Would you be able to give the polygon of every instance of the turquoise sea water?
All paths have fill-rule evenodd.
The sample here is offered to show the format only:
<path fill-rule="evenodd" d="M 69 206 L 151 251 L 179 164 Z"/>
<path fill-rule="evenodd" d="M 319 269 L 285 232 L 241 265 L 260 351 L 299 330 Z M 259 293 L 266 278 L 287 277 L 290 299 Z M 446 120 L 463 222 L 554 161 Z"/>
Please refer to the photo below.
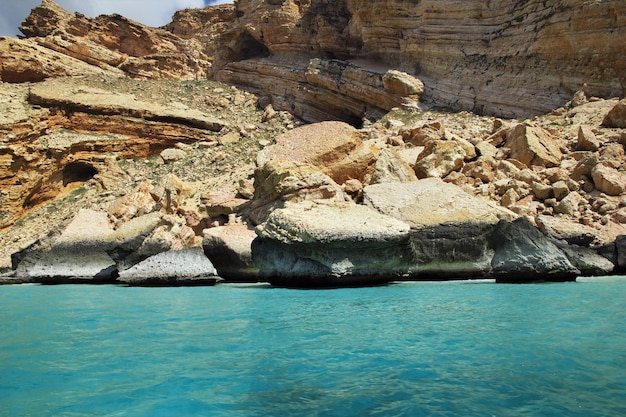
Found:
<path fill-rule="evenodd" d="M 202 288 L 131 288 L 112 286 L 0 286 L 0 416 L 11 416 L 513 416 L 626 416 L 626 279 L 611 279 L 582 283 L 527 285 L 498 285 L 490 283 L 401 283 L 382 287 L 328 290 L 283 290 L 263 285 L 224 285 Z"/>

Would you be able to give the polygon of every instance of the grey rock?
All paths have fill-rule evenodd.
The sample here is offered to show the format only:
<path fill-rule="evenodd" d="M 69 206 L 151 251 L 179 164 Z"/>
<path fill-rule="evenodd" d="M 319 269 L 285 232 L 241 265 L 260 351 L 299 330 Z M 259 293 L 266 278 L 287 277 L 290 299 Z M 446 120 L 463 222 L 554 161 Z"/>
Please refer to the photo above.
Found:
<path fill-rule="evenodd" d="M 252 244 L 253 259 L 259 268 L 259 276 L 269 280 L 273 285 L 302 287 L 327 286 L 369 285 L 390 281 L 406 270 L 411 261 L 411 252 L 409 242 L 409 225 L 365 207 L 351 203 L 303 202 L 272 211 L 266 223 L 257 227 L 257 237 Z"/>
<path fill-rule="evenodd" d="M 410 279 L 430 280 L 476 278 L 489 276 L 491 272 L 491 260 L 495 251 L 489 246 L 489 239 L 494 224 L 481 222 L 465 222 L 463 223 L 449 223 L 412 230 L 411 235 L 412 263 L 409 268 L 408 275 Z"/>
<path fill-rule="evenodd" d="M 91 246 L 71 245 L 55 246 L 51 251 L 35 252 L 20 262 L 15 272 L 15 277 L 28 282 L 51 283 L 88 282 L 97 283 L 114 282 L 117 275 L 117 266 L 104 250 Z"/>
<path fill-rule="evenodd" d="M 581 273 L 570 262 L 563 252 L 549 240 L 525 218 L 521 217 L 511 222 L 503 220 L 498 223 L 491 234 L 490 244 L 496 250 L 492 260 L 492 274 L 497 282 L 521 283 L 543 281 L 567 281 L 574 280 Z"/>
<path fill-rule="evenodd" d="M 574 267 L 578 269 L 582 276 L 597 276 L 608 275 L 612 273 L 615 267 L 613 263 L 601 255 L 593 249 L 576 245 L 556 244 L 563 251 Z"/>
<path fill-rule="evenodd" d="M 621 235 L 616 238 L 615 242 L 616 250 L 616 263 L 619 268 L 626 269 L 626 235 Z"/>
<path fill-rule="evenodd" d="M 135 286 L 180 286 L 213 285 L 223 280 L 217 276 L 217 271 L 201 249 L 197 247 L 183 250 L 163 252 L 152 256 L 128 269 L 120 272 L 119 282 Z"/>

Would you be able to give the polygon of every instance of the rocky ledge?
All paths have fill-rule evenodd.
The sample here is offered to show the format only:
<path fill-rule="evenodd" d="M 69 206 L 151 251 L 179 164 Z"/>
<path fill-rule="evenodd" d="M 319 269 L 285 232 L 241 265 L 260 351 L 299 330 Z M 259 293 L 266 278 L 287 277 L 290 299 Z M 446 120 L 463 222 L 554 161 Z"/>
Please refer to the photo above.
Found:
<path fill-rule="evenodd" d="M 239 1 L 234 5 L 180 11 L 165 28 L 150 28 L 119 16 L 88 17 L 66 12 L 49 0 L 44 0 L 22 24 L 23 39 L 0 38 L 0 265 L 3 282 L 80 282 L 134 285 L 211 285 L 221 281 L 269 281 L 276 285 L 297 287 L 371 285 L 397 280 L 492 278 L 499 282 L 565 281 L 581 276 L 623 273 L 626 268 L 626 103 L 624 95 L 623 2 L 571 2 L 557 6 L 538 1 L 484 6 L 476 2 L 425 1 L 366 4 L 359 1 Z"/>

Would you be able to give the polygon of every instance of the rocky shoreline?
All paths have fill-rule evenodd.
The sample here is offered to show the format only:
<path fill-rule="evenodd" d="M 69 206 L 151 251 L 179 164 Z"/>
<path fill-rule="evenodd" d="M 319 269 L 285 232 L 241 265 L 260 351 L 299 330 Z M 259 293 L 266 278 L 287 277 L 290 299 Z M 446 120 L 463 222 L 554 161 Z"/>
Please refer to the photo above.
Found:
<path fill-rule="evenodd" d="M 143 286 L 215 285 L 220 282 L 267 282 L 280 287 L 326 287 L 376 285 L 398 280 L 492 279 L 504 283 L 574 280 L 578 277 L 623 274 L 626 269 L 626 100 L 617 86 L 625 74 L 620 46 L 625 26 L 615 23 L 602 60 L 586 60 L 586 49 L 555 62 L 549 55 L 518 68 L 515 51 L 478 45 L 473 55 L 460 56 L 450 45 L 472 40 L 451 39 L 441 44 L 441 63 L 448 62 L 460 78 L 452 82 L 449 74 L 436 79 L 436 65 L 426 62 L 421 70 L 407 66 L 417 50 L 433 55 L 430 45 L 406 32 L 404 46 L 390 44 L 382 55 L 370 37 L 381 30 L 358 2 L 252 2 L 180 12 L 166 28 L 150 28 L 119 16 L 88 17 L 68 12 L 46 0 L 22 24 L 23 39 L 0 38 L 0 271 L 0 283 L 80 283 Z M 573 19 L 595 18 L 607 6 L 624 7 L 619 1 L 556 11 Z M 553 27 L 561 21 L 532 1 L 520 13 Z M 556 85 L 550 84 L 554 74 L 537 84 L 542 67 L 573 69 Z M 582 35 L 586 46 L 611 23 L 592 19 Z M 491 63 L 504 72 L 494 85 L 515 85 L 493 96 L 494 86 L 474 84 L 494 74 Z M 527 40 L 524 30 L 509 34 L 540 49 L 554 49 L 540 35 Z M 409 10 L 419 20 L 429 19 L 422 4 Z M 380 21 L 413 27 L 412 19 L 397 21 L 388 15 Z M 487 16 L 507 30 L 505 16 Z M 504 54 L 501 65 L 490 61 L 497 52 Z M 345 51 L 330 35 L 339 31 Z M 480 77 L 469 76 L 459 68 L 472 68 Z M 452 12 L 464 6 L 442 2 Z M 474 92 L 474 106 L 468 104 L 470 89 Z M 517 83 L 512 83 L 512 69 L 518 70 Z M 522 97 L 533 97 L 534 103 L 519 102 Z M 325 18 L 338 11 L 339 21 Z M 604 67 L 603 77 L 591 76 Z"/>

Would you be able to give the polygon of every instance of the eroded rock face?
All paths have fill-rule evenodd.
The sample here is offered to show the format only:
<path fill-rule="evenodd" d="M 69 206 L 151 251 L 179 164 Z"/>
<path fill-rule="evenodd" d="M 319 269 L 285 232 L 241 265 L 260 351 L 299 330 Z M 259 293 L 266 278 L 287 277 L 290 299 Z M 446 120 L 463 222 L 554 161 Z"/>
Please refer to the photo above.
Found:
<path fill-rule="evenodd" d="M 203 247 L 205 253 L 215 266 L 219 276 L 229 281 L 257 281 L 259 270 L 252 258 L 252 242 L 256 237 L 254 229 L 244 224 L 238 223 L 206 229 L 204 230 Z"/>
<path fill-rule="evenodd" d="M 491 263 L 493 268 L 492 273 L 498 282 L 521 282 L 546 281 L 572 281 L 581 273 L 570 262 L 564 253 L 560 250 L 523 217 L 511 222 L 505 221 L 499 222 L 491 237 L 491 245 L 496 249 Z"/>
<path fill-rule="evenodd" d="M 30 14 L 20 29 L 31 41 L 50 50 L 97 67 L 116 70 L 135 77 L 196 79 L 214 76 L 271 97 L 274 108 L 290 111 L 308 121 L 339 119 L 359 126 L 361 119 L 401 105 L 413 106 L 421 99 L 458 110 L 463 109 L 509 117 L 524 116 L 545 112 L 564 104 L 585 84 L 583 95 L 605 97 L 623 96 L 626 63 L 621 46 L 626 40 L 624 19 L 626 8 L 622 1 L 590 2 L 570 0 L 562 4 L 549 4 L 536 0 L 519 4 L 500 0 L 487 4 L 483 1 L 460 2 L 427 0 L 418 3 L 382 1 L 374 4 L 361 0 L 264 1 L 246 0 L 227 5 L 178 12 L 165 28 L 150 28 L 119 16 L 101 16 L 94 19 L 65 11 L 50 0 L 46 0 Z M 58 74 L 60 70 L 45 68 L 43 75 L 34 62 L 21 78 L 32 72 L 32 80 Z"/>
<path fill-rule="evenodd" d="M 254 260 L 259 267 L 259 276 L 276 285 L 305 287 L 316 286 L 342 286 L 386 283 L 406 270 L 411 258 L 409 246 L 409 225 L 363 206 L 352 203 L 331 203 L 319 201 L 298 203 L 272 212 L 267 222 L 257 228 L 258 238 L 253 241 L 252 252 Z"/>
<path fill-rule="evenodd" d="M 132 286 L 186 286 L 213 285 L 222 280 L 217 274 L 215 267 L 204 254 L 201 248 L 195 248 L 164 252 L 154 255 L 126 270 L 121 272 L 118 281 Z"/>
<path fill-rule="evenodd" d="M 248 59 L 228 65 L 218 75 L 224 79 L 271 94 L 278 109 L 292 102 L 304 103 L 301 114 L 307 119 L 323 117 L 325 107 L 339 113 L 343 103 L 350 103 L 343 119 L 362 117 L 368 109 L 354 107 L 354 96 L 328 86 L 312 85 L 306 78 L 309 60 L 331 56 L 341 60 L 340 66 L 356 65 L 358 71 L 367 72 L 376 61 L 381 77 L 391 67 L 423 80 L 426 99 L 456 109 L 464 109 L 510 117 L 542 113 L 564 104 L 586 83 L 586 93 L 590 96 L 610 97 L 624 95 L 625 59 L 620 47 L 626 40 L 623 18 L 626 6 L 619 1 L 585 3 L 580 1 L 550 4 L 535 0 L 523 3 L 471 1 L 462 3 L 450 1 L 382 1 L 374 3 L 358 0 L 343 0 L 330 3 L 319 0 L 300 2 L 290 0 L 282 2 L 239 1 L 237 5 L 240 29 L 271 53 L 270 60 Z M 342 89 L 358 89 L 358 84 L 347 80 Z M 284 67 L 291 60 L 291 72 Z M 286 70 L 275 70 L 278 65 Z"/>
<path fill-rule="evenodd" d="M 164 29 L 151 28 L 117 15 L 90 18 L 78 13 L 69 13 L 50 0 L 43 0 L 41 5 L 35 8 L 19 28 L 26 36 L 45 48 L 76 59 L 91 65 L 142 78 L 173 78 L 194 79 L 207 77 L 206 69 L 211 67 L 212 58 L 205 54 L 201 43 L 194 39 L 184 39 Z M 62 75 L 52 68 L 46 68 L 44 76 Z"/>

